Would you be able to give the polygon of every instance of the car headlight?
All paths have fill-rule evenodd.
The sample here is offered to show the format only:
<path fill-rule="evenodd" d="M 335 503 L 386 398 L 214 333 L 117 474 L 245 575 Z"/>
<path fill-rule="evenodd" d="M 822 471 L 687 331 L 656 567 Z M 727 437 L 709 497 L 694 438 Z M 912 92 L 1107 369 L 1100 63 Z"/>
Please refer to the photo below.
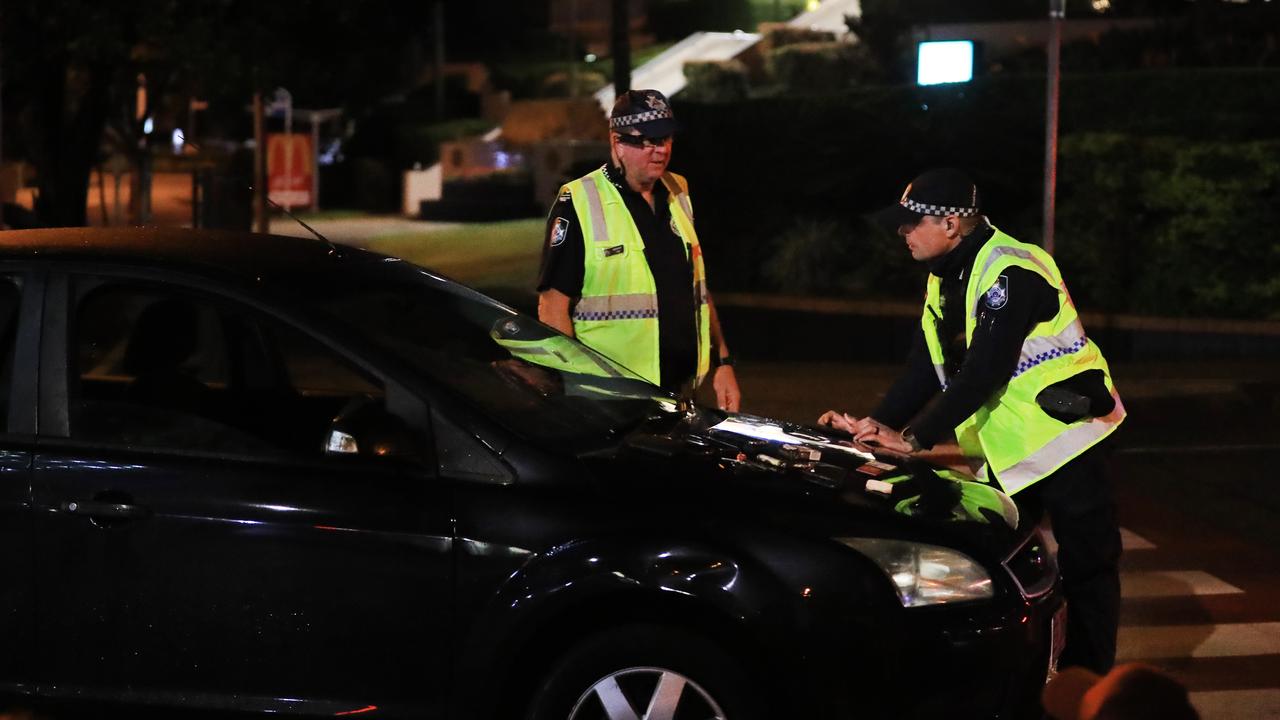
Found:
<path fill-rule="evenodd" d="M 963 553 L 945 547 L 900 540 L 861 538 L 836 538 L 840 542 L 873 560 L 891 581 L 904 607 L 917 607 L 958 602 L 991 599 L 994 593 L 991 577 L 981 565 Z"/>

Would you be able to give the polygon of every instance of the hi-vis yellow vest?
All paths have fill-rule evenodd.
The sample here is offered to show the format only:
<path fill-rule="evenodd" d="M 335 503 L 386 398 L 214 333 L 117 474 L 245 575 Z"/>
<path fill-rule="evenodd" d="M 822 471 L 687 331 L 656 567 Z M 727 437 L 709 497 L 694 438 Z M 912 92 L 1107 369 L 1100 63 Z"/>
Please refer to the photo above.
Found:
<path fill-rule="evenodd" d="M 983 457 L 1006 493 L 1013 494 L 1047 476 L 1113 432 L 1127 415 L 1110 377 L 1108 366 L 1098 347 L 1088 339 L 1054 260 L 1041 247 L 1019 242 L 997 230 L 978 253 L 969 272 L 964 309 L 966 348 L 971 344 L 981 302 L 1007 268 L 1015 266 L 1036 272 L 1058 290 L 1059 308 L 1054 318 L 1036 325 L 1024 341 L 1018 365 L 1009 382 L 955 429 L 958 441 L 966 455 Z M 1108 415 L 1064 423 L 1047 415 L 1035 402 L 1040 390 L 1091 368 L 1101 370 L 1116 406 Z M 939 337 L 937 318 L 941 318 L 940 278 L 930 274 L 921 322 L 928 350 L 944 392 L 948 384 L 943 353 L 943 339 Z M 986 466 L 978 475 L 985 479 Z"/>
<path fill-rule="evenodd" d="M 575 336 L 582 342 L 655 384 L 660 384 L 658 306 L 655 283 L 644 253 L 644 243 L 620 193 L 601 168 L 561 188 L 570 192 L 585 244 L 584 280 L 581 295 L 571 314 Z M 661 178 L 668 191 L 670 213 L 692 266 L 697 351 L 696 382 L 700 384 L 710 368 L 710 317 L 702 254 L 693 223 L 693 215 L 684 177 L 668 172 Z"/>

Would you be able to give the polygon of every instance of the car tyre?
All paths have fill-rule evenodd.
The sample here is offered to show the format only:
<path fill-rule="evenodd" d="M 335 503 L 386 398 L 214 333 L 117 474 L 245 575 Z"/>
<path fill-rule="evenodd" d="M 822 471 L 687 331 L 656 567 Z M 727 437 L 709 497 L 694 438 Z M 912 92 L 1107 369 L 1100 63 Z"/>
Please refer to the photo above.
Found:
<path fill-rule="evenodd" d="M 716 718 L 720 720 L 760 720 L 760 706 L 752 696 L 747 675 L 740 662 L 706 638 L 667 627 L 648 625 L 635 625 L 610 630 L 587 638 L 568 651 L 542 680 L 526 716 L 527 720 L 641 720 L 649 717 L 682 720 Z"/>

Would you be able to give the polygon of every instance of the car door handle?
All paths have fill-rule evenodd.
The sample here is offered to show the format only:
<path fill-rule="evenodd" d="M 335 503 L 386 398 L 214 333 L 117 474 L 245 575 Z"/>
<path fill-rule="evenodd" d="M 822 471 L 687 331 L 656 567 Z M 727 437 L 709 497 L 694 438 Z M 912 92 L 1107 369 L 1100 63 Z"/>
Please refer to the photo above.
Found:
<path fill-rule="evenodd" d="M 91 518 L 110 519 L 134 519 L 143 517 L 147 514 L 147 510 L 141 506 L 124 503 L 93 501 L 68 501 L 63 504 L 63 510 L 71 514 L 83 515 Z"/>

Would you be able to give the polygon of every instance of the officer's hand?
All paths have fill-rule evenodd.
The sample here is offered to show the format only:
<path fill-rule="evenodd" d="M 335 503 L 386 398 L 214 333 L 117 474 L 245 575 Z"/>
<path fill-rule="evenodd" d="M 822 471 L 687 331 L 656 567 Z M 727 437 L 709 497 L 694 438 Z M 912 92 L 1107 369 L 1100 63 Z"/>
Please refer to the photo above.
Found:
<path fill-rule="evenodd" d="M 868 445 L 874 445 L 899 454 L 908 455 L 914 451 L 912 445 L 904 439 L 901 433 L 876 422 L 874 427 L 856 435 L 856 439 Z"/>
<path fill-rule="evenodd" d="M 895 433 L 893 429 L 869 416 L 858 419 L 853 419 L 851 432 L 856 440 L 865 442 L 870 440 L 874 440 L 882 434 Z"/>
<path fill-rule="evenodd" d="M 819 426 L 828 427 L 851 434 L 854 434 L 854 426 L 857 419 L 839 411 L 829 410 L 819 417 L 817 422 Z"/>
<path fill-rule="evenodd" d="M 731 412 L 739 412 L 741 397 L 734 368 L 727 365 L 722 365 L 716 368 L 713 377 L 713 386 L 719 408 Z"/>

